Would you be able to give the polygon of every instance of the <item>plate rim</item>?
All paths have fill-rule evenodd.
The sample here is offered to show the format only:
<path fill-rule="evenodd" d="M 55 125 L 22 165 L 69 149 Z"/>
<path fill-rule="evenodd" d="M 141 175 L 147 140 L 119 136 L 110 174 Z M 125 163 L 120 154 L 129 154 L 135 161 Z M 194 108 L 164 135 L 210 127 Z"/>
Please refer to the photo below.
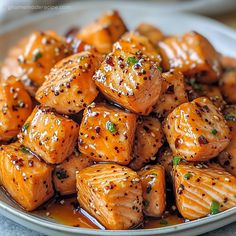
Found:
<path fill-rule="evenodd" d="M 168 233 L 179 233 L 183 231 L 195 228 L 220 221 L 226 218 L 228 218 L 236 214 L 236 207 L 227 210 L 214 215 L 209 216 L 192 221 L 185 222 L 180 224 L 167 226 L 159 228 L 147 229 L 140 229 L 118 230 L 111 230 L 91 229 L 75 227 L 64 225 L 59 223 L 55 223 L 39 217 L 32 215 L 28 214 L 28 213 L 15 208 L 12 206 L 0 201 L 0 211 L 8 213 L 16 217 L 20 217 L 24 220 L 32 224 L 35 224 L 39 226 L 60 232 L 69 233 L 83 233 L 89 235 L 99 235 L 104 236 L 108 235 L 123 236 L 127 236 L 133 233 L 135 235 L 152 235 L 158 232 L 158 235 L 162 235 Z"/>
<path fill-rule="evenodd" d="M 91 3 L 98 3 L 97 0 L 87 0 L 89 1 L 75 2 L 68 3 L 64 5 L 66 7 L 73 6 L 68 9 L 59 9 L 55 11 L 46 10 L 41 12 L 37 12 L 26 16 L 19 20 L 7 23 L 1 26 L 0 31 L 0 36 L 9 32 L 30 22 L 36 22 L 42 19 L 49 18 L 53 17 L 67 11 L 85 10 L 93 8 L 98 8 Z M 202 21 L 207 25 L 209 25 L 216 30 L 228 35 L 228 36 L 236 39 L 236 30 L 220 22 L 209 17 L 193 13 L 183 12 L 178 10 L 175 14 L 176 18 L 180 15 L 186 17 L 191 17 L 197 20 Z M 142 7 L 143 10 L 149 10 L 149 11 L 158 6 L 155 2 L 141 2 L 134 0 L 128 0 L 124 2 L 122 0 L 122 4 L 129 8 L 133 8 L 136 4 Z M 99 8 L 106 7 L 110 5 L 110 9 L 114 9 L 117 7 L 121 7 L 118 1 L 114 1 L 110 2 L 107 0 L 99 0 Z M 169 14 L 172 12 L 170 11 L 156 8 L 155 11 L 158 14 Z"/>
<path fill-rule="evenodd" d="M 111 234 L 116 236 L 120 235 L 125 236 L 132 234 L 137 235 L 152 235 L 157 233 L 160 235 L 168 233 L 177 232 L 194 228 L 215 222 L 217 222 L 230 217 L 236 214 L 236 207 L 234 207 L 218 214 L 192 221 L 176 225 L 173 225 L 160 228 L 146 229 L 124 230 L 106 230 L 94 229 L 78 228 L 48 221 L 22 211 L 0 200 L 0 211 L 8 213 L 16 217 L 19 217 L 28 222 L 32 224 L 38 225 L 45 228 L 66 233 L 80 233 L 90 235 L 111 235 Z M 1 36 L 13 30 L 23 26 L 29 22 L 36 22 L 42 19 L 54 17 L 59 14 L 63 14 L 64 10 L 61 10 L 53 12 L 45 11 L 24 17 L 16 22 L 11 22 L 4 25 L 0 30 L 0 36 Z M 177 12 L 174 16 L 185 17 L 190 17 L 194 20 L 202 21 L 205 24 L 228 37 L 232 38 L 236 40 L 236 31 L 225 25 L 207 17 L 189 13 Z M 79 2 L 69 3 L 74 7 L 68 11 L 84 10 L 88 10 L 96 6 L 91 6 L 91 2 L 97 2 L 95 1 L 88 1 L 86 2 Z M 156 6 L 156 3 L 142 3 L 134 1 L 121 2 L 130 7 L 134 7 L 134 3 L 137 2 L 144 9 L 150 10 L 150 6 Z M 101 1 L 99 7 L 110 5 L 111 10 L 112 9 L 116 8 L 116 2 L 111 2 L 108 5 L 108 1 Z M 159 14 L 171 14 L 167 12 L 157 12 Z"/>

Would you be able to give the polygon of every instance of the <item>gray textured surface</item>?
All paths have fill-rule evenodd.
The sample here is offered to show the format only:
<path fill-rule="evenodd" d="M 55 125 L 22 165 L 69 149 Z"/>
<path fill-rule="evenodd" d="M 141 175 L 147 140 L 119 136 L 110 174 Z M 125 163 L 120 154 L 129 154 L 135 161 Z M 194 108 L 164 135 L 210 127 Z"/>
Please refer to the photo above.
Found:
<path fill-rule="evenodd" d="M 42 236 L 44 235 L 30 230 L 8 219 L 1 215 L 0 216 L 0 236 Z M 206 234 L 200 236 L 223 236 L 221 235 L 228 236 L 236 236 L 236 223 L 234 223 L 217 230 L 216 230 Z"/>

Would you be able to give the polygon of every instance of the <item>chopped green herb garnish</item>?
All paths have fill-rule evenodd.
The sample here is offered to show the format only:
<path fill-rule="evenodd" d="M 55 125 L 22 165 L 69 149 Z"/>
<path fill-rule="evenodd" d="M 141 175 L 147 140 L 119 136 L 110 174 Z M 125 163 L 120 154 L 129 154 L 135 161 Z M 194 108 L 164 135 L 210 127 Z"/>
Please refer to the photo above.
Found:
<path fill-rule="evenodd" d="M 56 170 L 56 175 L 59 180 L 60 180 L 70 177 L 67 175 L 67 171 L 65 170 L 58 170 L 57 172 Z"/>
<path fill-rule="evenodd" d="M 30 153 L 28 149 L 24 146 L 20 148 L 20 151 L 26 154 Z"/>
<path fill-rule="evenodd" d="M 173 159 L 173 165 L 175 166 L 179 164 L 181 160 L 182 159 L 178 156 L 175 156 Z"/>
<path fill-rule="evenodd" d="M 212 129 L 211 133 L 214 135 L 215 135 L 219 132 L 215 129 Z"/>
<path fill-rule="evenodd" d="M 146 193 L 149 194 L 151 192 L 152 188 L 153 187 L 149 184 L 146 189 Z"/>
<path fill-rule="evenodd" d="M 211 214 L 215 214 L 219 213 L 219 211 L 220 205 L 218 201 L 214 200 L 213 200 L 211 204 L 210 211 Z"/>
<path fill-rule="evenodd" d="M 22 127 L 22 132 L 25 132 L 28 128 L 30 124 L 31 123 L 27 123 L 23 125 L 25 126 Z"/>
<path fill-rule="evenodd" d="M 149 201 L 148 200 L 144 200 L 143 202 L 144 208 L 147 208 L 149 205 Z"/>
<path fill-rule="evenodd" d="M 162 74 L 163 68 L 161 66 L 158 66 L 157 68 Z"/>
<path fill-rule="evenodd" d="M 161 221 L 160 219 L 160 224 L 163 225 L 167 225 L 168 223 L 168 221 L 164 219 L 162 219 Z"/>
<path fill-rule="evenodd" d="M 78 58 L 78 62 L 83 61 L 85 58 L 85 56 L 81 56 Z"/>
<path fill-rule="evenodd" d="M 232 115 L 228 114 L 227 114 L 225 115 L 224 116 L 225 120 L 227 121 L 231 121 L 236 122 L 236 117 Z"/>
<path fill-rule="evenodd" d="M 191 78 L 189 81 L 189 83 L 192 87 L 194 90 L 198 91 L 202 91 L 203 89 L 201 84 L 197 83 L 195 78 Z"/>
<path fill-rule="evenodd" d="M 139 60 L 134 57 L 128 57 L 127 61 L 128 65 L 133 65 L 137 63 L 138 61 Z"/>
<path fill-rule="evenodd" d="M 185 180 L 189 180 L 193 175 L 192 174 L 188 172 L 188 173 L 185 174 L 184 177 Z"/>
<path fill-rule="evenodd" d="M 115 133 L 117 131 L 116 128 L 115 124 L 113 122 L 109 121 L 106 123 L 107 130 L 108 129 L 111 133 Z"/>
<path fill-rule="evenodd" d="M 151 175 L 156 176 L 158 175 L 155 173 L 151 173 Z"/>
<path fill-rule="evenodd" d="M 42 57 L 42 53 L 40 51 L 36 51 L 34 54 L 33 59 L 33 61 L 36 61 Z"/>

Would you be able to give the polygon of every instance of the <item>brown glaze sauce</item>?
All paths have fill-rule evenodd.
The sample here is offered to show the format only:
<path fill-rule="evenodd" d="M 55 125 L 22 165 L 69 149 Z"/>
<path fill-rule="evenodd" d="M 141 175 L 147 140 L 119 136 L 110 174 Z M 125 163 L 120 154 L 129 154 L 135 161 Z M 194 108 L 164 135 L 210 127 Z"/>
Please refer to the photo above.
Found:
<path fill-rule="evenodd" d="M 85 228 L 100 229 L 104 229 L 104 227 L 95 219 L 78 206 L 76 197 L 70 197 L 68 198 L 54 199 L 48 203 L 40 209 L 34 212 L 35 213 L 41 216 L 48 217 L 52 219 L 61 224 L 77 227 Z M 145 219 L 143 223 L 136 229 L 141 228 L 147 229 L 156 228 L 179 224 L 184 222 L 184 220 L 176 215 L 168 215 L 163 218 L 159 219 L 155 219 L 149 218 Z"/>

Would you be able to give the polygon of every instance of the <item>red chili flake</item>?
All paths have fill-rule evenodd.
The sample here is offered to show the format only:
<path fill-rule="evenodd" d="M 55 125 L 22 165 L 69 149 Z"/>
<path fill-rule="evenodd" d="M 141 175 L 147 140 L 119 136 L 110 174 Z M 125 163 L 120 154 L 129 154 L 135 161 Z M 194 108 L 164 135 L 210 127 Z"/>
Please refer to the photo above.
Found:
<path fill-rule="evenodd" d="M 202 135 L 200 136 L 199 136 L 198 140 L 199 144 L 208 144 L 209 143 L 207 139 Z"/>
<path fill-rule="evenodd" d="M 182 193 L 184 189 L 184 185 L 180 184 L 177 191 L 178 194 L 182 194 Z"/>
<path fill-rule="evenodd" d="M 33 160 L 29 160 L 28 163 L 29 166 L 32 167 L 33 167 L 34 163 Z"/>
<path fill-rule="evenodd" d="M 176 138 L 175 143 L 175 148 L 179 148 L 179 147 L 182 143 L 182 139 L 180 138 Z"/>
<path fill-rule="evenodd" d="M 108 56 L 106 59 L 106 63 L 113 67 L 114 67 L 114 65 L 112 57 Z"/>
<path fill-rule="evenodd" d="M 206 105 L 205 104 L 202 108 L 208 112 L 210 111 L 209 107 Z"/>
<path fill-rule="evenodd" d="M 96 126 L 95 129 L 96 133 L 99 134 L 101 130 L 102 129 L 98 126 Z"/>

